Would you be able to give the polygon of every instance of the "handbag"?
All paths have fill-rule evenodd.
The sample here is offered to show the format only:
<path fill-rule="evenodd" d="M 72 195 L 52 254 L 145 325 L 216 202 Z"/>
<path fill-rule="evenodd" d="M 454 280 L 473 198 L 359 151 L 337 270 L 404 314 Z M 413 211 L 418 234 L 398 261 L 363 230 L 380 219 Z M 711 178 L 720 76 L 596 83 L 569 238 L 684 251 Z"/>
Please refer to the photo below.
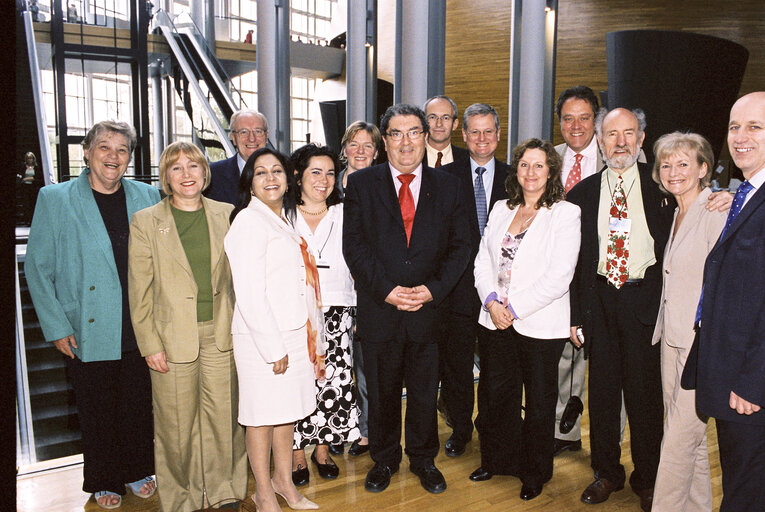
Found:
<path fill-rule="evenodd" d="M 565 407 L 560 419 L 559 428 L 560 433 L 565 434 L 569 433 L 574 427 L 579 416 L 583 411 L 583 404 L 579 396 L 573 395 L 573 380 L 575 360 L 573 351 L 577 350 L 572 343 L 572 348 L 570 393 L 570 397 Z"/>

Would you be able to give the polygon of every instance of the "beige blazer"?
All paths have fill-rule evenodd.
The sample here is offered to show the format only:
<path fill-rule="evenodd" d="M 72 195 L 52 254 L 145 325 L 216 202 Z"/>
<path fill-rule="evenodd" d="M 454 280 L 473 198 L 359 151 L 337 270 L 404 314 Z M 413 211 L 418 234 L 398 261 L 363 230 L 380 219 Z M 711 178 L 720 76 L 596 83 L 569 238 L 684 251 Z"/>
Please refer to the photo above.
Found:
<path fill-rule="evenodd" d="M 248 337 L 266 362 L 274 363 L 288 354 L 283 334 L 303 327 L 308 319 L 306 272 L 300 246 L 301 239 L 292 226 L 286 223 L 257 198 L 252 197 L 250 204 L 238 213 L 224 242 L 233 275 L 236 298 L 233 320 L 229 327 L 234 335 Z"/>
<path fill-rule="evenodd" d="M 550 208 L 540 208 L 534 220 L 520 244 L 512 264 L 512 276 L 508 292 L 510 305 L 518 317 L 512 325 L 519 334 L 538 339 L 551 339 L 568 338 L 570 331 L 570 316 L 569 285 L 573 277 L 578 257 L 581 238 L 580 207 L 565 201 L 559 201 Z M 518 210 L 508 208 L 505 200 L 500 200 L 493 206 L 481 241 L 474 268 L 475 285 L 482 303 L 493 292 L 499 292 L 499 269 L 502 241 Z M 491 331 L 496 329 L 487 310 L 481 308 L 479 323 Z"/>
<path fill-rule="evenodd" d="M 199 349 L 196 302 L 197 286 L 177 231 L 167 197 L 157 204 L 136 213 L 131 220 L 129 246 L 128 283 L 131 317 L 139 349 L 143 356 L 153 355 L 164 350 L 169 362 L 184 363 L 193 361 L 198 357 Z M 224 251 L 223 240 L 229 228 L 229 216 L 233 206 L 202 197 L 210 236 L 213 301 L 216 346 L 221 352 L 233 349 L 230 329 L 234 300 L 230 268 Z"/>
<path fill-rule="evenodd" d="M 689 208 L 676 234 L 670 237 L 665 249 L 663 264 L 663 286 L 660 306 L 652 341 L 653 345 L 663 339 L 669 346 L 690 349 L 695 335 L 693 325 L 701 293 L 704 267 L 707 256 L 718 239 L 727 218 L 727 212 L 707 211 L 705 207 L 712 190 L 706 187 Z M 678 210 L 676 209 L 671 233 L 674 232 Z"/>

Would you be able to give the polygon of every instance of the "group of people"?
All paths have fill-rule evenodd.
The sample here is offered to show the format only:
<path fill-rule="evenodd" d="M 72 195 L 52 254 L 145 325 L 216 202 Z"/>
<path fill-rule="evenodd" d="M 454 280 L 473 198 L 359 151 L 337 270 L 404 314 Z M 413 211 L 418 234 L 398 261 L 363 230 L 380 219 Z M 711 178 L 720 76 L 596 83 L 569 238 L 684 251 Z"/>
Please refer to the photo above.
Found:
<path fill-rule="evenodd" d="M 501 474 L 521 479 L 521 500 L 535 499 L 552 476 L 555 455 L 582 448 L 579 425 L 561 427 L 566 401 L 588 388 L 591 460 L 596 478 L 581 495 L 585 503 L 603 503 L 627 478 L 619 457 L 625 410 L 629 423 L 634 470 L 629 481 L 644 510 L 712 510 L 712 495 L 705 433 L 707 416 L 716 418 L 723 475 L 723 510 L 756 510 L 765 488 L 765 419 L 759 409 L 765 401 L 765 346 L 761 337 L 765 292 L 761 286 L 765 245 L 765 91 L 743 96 L 732 108 L 728 136 L 729 152 L 746 179 L 735 196 L 709 190 L 714 158 L 709 142 L 697 134 L 674 132 L 656 140 L 653 167 L 644 162 L 645 115 L 638 109 L 600 109 L 593 90 L 580 86 L 564 90 L 556 104 L 564 145 L 532 138 L 515 146 L 509 166 L 494 157 L 501 135 L 497 110 L 479 102 L 466 108 L 461 121 L 466 151 L 450 143 L 460 121 L 455 103 L 446 96 L 431 97 L 422 108 L 401 103 L 387 108 L 378 127 L 360 120 L 347 127 L 339 156 L 326 147 L 309 144 L 287 156 L 267 147 L 268 121 L 255 110 L 239 110 L 229 122 L 235 156 L 209 165 L 199 148 L 183 141 L 168 145 L 159 160 L 162 201 L 156 188 L 123 178 L 135 143 L 135 131 L 125 123 L 98 122 L 82 141 L 87 167 L 78 178 L 40 191 L 28 243 L 26 275 L 43 332 L 68 359 L 82 427 L 85 489 L 102 508 L 117 508 L 127 487 L 140 498 L 159 492 L 161 510 L 186 511 L 245 498 L 248 458 L 256 481 L 255 503 L 261 511 L 279 510 L 277 494 L 293 509 L 319 508 L 297 490 L 310 481 L 305 449 L 315 444 L 310 458 L 322 479 L 339 476 L 332 454 L 369 452 L 374 464 L 364 480 L 367 491 L 384 492 L 401 463 L 402 389 L 406 385 L 405 449 L 411 469 L 428 493 L 444 492 L 448 484 L 433 462 L 438 453 L 437 403 L 453 430 L 443 449 L 448 457 L 462 456 L 473 434 L 473 359 L 477 339 L 480 364 L 476 422 L 482 463 L 468 478 L 479 483 Z M 373 165 L 384 146 L 388 161 Z"/>

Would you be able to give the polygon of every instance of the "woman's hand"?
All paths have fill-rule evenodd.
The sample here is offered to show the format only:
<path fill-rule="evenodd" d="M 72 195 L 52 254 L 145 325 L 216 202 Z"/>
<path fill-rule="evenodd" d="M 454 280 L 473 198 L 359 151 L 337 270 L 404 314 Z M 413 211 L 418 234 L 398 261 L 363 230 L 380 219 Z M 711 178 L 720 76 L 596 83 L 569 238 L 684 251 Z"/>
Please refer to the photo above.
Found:
<path fill-rule="evenodd" d="M 145 357 L 145 359 L 149 368 L 160 373 L 166 373 L 170 370 L 167 364 L 166 354 L 165 351 L 161 351 L 161 352 Z"/>
<path fill-rule="evenodd" d="M 494 301 L 489 304 L 488 308 L 493 324 L 500 330 L 506 330 L 513 322 L 514 318 L 507 307 L 503 306 L 499 301 Z"/>
<path fill-rule="evenodd" d="M 577 335 L 577 330 L 582 326 L 571 326 L 570 329 L 570 340 L 575 347 L 580 348 L 583 346 L 583 342 L 584 341 L 580 341 L 578 336 Z M 585 338 L 582 334 L 582 340 Z"/>
<path fill-rule="evenodd" d="M 288 355 L 285 355 L 283 358 L 273 363 L 273 372 L 275 375 L 284 374 L 288 367 Z"/>
<path fill-rule="evenodd" d="M 65 337 L 54 341 L 53 342 L 57 349 L 65 355 L 73 359 L 75 358 L 74 354 L 71 349 L 73 348 L 77 348 L 77 344 L 75 338 L 73 334 Z"/>

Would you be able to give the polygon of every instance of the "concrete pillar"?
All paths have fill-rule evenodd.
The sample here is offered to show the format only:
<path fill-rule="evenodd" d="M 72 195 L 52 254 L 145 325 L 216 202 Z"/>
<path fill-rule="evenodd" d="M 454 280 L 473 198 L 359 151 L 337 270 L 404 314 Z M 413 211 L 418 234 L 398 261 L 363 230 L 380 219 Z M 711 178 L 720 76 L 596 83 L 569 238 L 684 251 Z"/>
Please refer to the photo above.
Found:
<path fill-rule="evenodd" d="M 165 132 L 166 134 L 164 123 L 167 108 L 164 103 L 163 82 L 162 76 L 163 72 L 162 61 L 159 59 L 154 62 L 149 64 L 148 69 L 151 85 L 153 107 L 153 111 L 151 116 L 152 130 L 154 135 L 153 144 L 153 152 L 157 163 L 162 152 L 166 145 Z"/>
<path fill-rule="evenodd" d="M 429 3 L 422 1 L 405 1 L 401 4 L 401 33 L 400 48 L 406 50 L 401 52 L 401 102 L 417 105 L 421 105 L 428 99 L 428 67 L 429 29 L 428 25 Z"/>
<path fill-rule="evenodd" d="M 541 137 L 543 124 L 545 76 L 546 42 L 545 12 L 546 0 L 522 0 L 522 25 L 520 39 L 520 76 L 518 92 L 518 142 L 531 137 Z"/>
<path fill-rule="evenodd" d="M 257 34 L 257 58 L 256 65 L 258 73 L 258 110 L 266 116 L 269 126 L 269 139 L 276 149 L 284 153 L 290 153 L 290 106 L 289 5 L 289 0 L 259 0 L 257 4 L 258 29 Z"/>
<path fill-rule="evenodd" d="M 375 124 L 376 85 L 376 0 L 348 1 L 346 60 L 346 84 L 347 90 L 346 113 L 346 126 L 357 120 L 364 120 Z"/>

